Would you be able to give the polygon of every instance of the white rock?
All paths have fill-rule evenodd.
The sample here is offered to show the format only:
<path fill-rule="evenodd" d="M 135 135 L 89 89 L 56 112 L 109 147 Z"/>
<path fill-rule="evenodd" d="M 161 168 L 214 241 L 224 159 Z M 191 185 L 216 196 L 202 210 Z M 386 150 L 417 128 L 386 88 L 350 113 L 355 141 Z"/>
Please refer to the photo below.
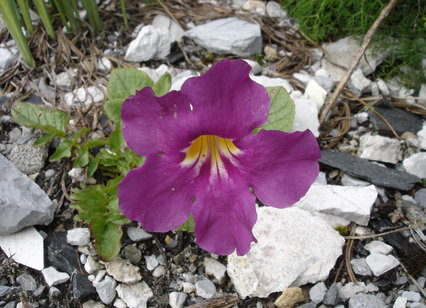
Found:
<path fill-rule="evenodd" d="M 381 241 L 375 240 L 373 240 L 364 246 L 365 249 L 371 253 L 378 253 L 386 255 L 390 253 L 393 249 L 393 247 Z"/>
<path fill-rule="evenodd" d="M 132 41 L 131 41 L 127 50 L 124 59 L 129 62 L 138 62 L 147 61 L 153 59 L 165 59 L 169 55 L 171 46 L 173 39 L 171 35 L 167 29 L 161 28 L 156 28 L 151 25 L 143 26 L 137 37 Z"/>
<path fill-rule="evenodd" d="M 153 270 L 152 274 L 154 278 L 158 278 L 165 275 L 166 274 L 166 270 L 165 266 L 161 265 L 158 266 Z"/>
<path fill-rule="evenodd" d="M 318 304 L 322 302 L 326 293 L 327 289 L 327 288 L 324 282 L 321 281 L 313 286 L 309 291 L 309 295 L 311 300 L 314 304 Z"/>
<path fill-rule="evenodd" d="M 412 291 L 403 291 L 402 294 L 403 297 L 407 298 L 408 301 L 415 302 L 419 302 L 421 298 L 420 293 Z"/>
<path fill-rule="evenodd" d="M 423 126 L 421 130 L 417 133 L 417 137 L 420 142 L 420 147 L 422 150 L 426 150 L 426 122 L 423 122 Z"/>
<path fill-rule="evenodd" d="M 377 192 L 374 185 L 363 187 L 348 186 L 324 185 L 313 184 L 304 197 L 292 206 L 313 212 L 319 212 L 345 218 L 360 225 L 366 226 L 369 220 L 372 207 L 377 197 Z"/>
<path fill-rule="evenodd" d="M 141 228 L 139 227 L 130 227 L 127 229 L 127 233 L 130 239 L 135 242 L 147 240 L 152 238 L 152 235 Z"/>
<path fill-rule="evenodd" d="M 266 10 L 265 4 L 263 1 L 257 0 L 248 0 L 243 4 L 242 9 L 253 13 L 256 13 L 262 16 L 265 15 L 265 8 Z"/>
<path fill-rule="evenodd" d="M 97 273 L 95 278 L 92 282 L 94 287 L 96 287 L 98 283 L 99 283 L 103 280 L 107 273 L 107 271 L 105 270 L 99 270 L 98 273 Z"/>
<path fill-rule="evenodd" d="M 362 292 L 364 292 L 365 288 L 365 284 L 363 282 L 356 284 L 352 282 L 350 282 L 342 286 L 338 289 L 339 298 L 343 301 L 346 301 L 356 294 Z"/>
<path fill-rule="evenodd" d="M 56 75 L 56 79 L 54 82 L 54 84 L 58 87 L 63 89 L 67 89 L 71 87 L 72 81 L 72 80 L 75 76 L 76 73 L 75 70 L 69 70 L 65 72 L 63 72 L 61 73 Z M 51 82 L 51 85 L 53 85 L 53 82 Z"/>
<path fill-rule="evenodd" d="M 326 174 L 324 172 L 320 171 L 318 175 L 318 176 L 314 182 L 315 183 L 321 185 L 327 185 Z"/>
<path fill-rule="evenodd" d="M 146 264 L 146 268 L 150 271 L 154 270 L 158 265 L 159 263 L 155 255 L 150 255 L 152 256 L 144 256 Z"/>
<path fill-rule="evenodd" d="M 10 46 L 9 42 L 7 45 L 10 47 L 6 48 L 5 44 L 1 44 L 0 47 L 0 76 L 8 69 L 12 62 L 12 61 L 17 53 L 18 53 L 18 49 L 14 46 Z"/>
<path fill-rule="evenodd" d="M 361 186 L 363 187 L 371 185 L 372 184 L 368 182 L 351 176 L 345 173 L 342 177 L 341 180 L 342 185 L 345 186 Z"/>
<path fill-rule="evenodd" d="M 395 301 L 392 307 L 393 308 L 406 308 L 407 300 L 407 298 L 402 296 L 399 296 Z"/>
<path fill-rule="evenodd" d="M 184 293 L 180 292 L 171 292 L 169 295 L 169 304 L 171 307 L 172 308 L 182 308 L 185 302 L 188 295 Z"/>
<path fill-rule="evenodd" d="M 400 143 L 397 139 L 376 135 L 372 135 L 368 133 L 360 137 L 360 150 L 361 154 L 360 157 L 372 160 L 384 162 L 391 163 L 395 164 L 402 159 L 402 151 Z"/>
<path fill-rule="evenodd" d="M 105 308 L 106 306 L 100 302 L 95 302 L 94 300 L 90 300 L 88 301 L 84 303 L 83 303 L 82 307 L 85 308 Z"/>
<path fill-rule="evenodd" d="M 357 68 L 352 74 L 348 82 L 348 87 L 352 92 L 355 96 L 360 97 L 362 93 L 367 92 L 369 89 L 371 85 L 371 80 L 367 79 L 360 68 Z"/>
<path fill-rule="evenodd" d="M 143 281 L 138 283 L 130 285 L 124 284 L 119 284 L 116 288 L 119 297 L 126 303 L 129 308 L 146 308 L 148 300 L 153 297 L 153 293 L 150 287 Z"/>
<path fill-rule="evenodd" d="M 120 258 L 121 257 L 116 257 L 111 261 L 106 263 L 106 270 L 108 274 L 114 277 L 114 279 L 120 282 L 131 284 L 135 283 L 141 280 L 142 278 L 139 272 L 139 267 L 132 265 L 129 260 Z"/>
<path fill-rule="evenodd" d="M 195 284 L 196 291 L 196 295 L 207 299 L 208 298 L 212 298 L 216 293 L 216 288 L 212 281 L 211 281 L 208 279 L 204 279 L 197 281 Z"/>
<path fill-rule="evenodd" d="M 293 73 L 293 77 L 298 80 L 306 84 L 311 80 L 312 80 L 313 77 L 308 74 L 307 72 L 301 71 L 303 72 L 299 72 Z"/>
<path fill-rule="evenodd" d="M 89 255 L 85 264 L 84 263 L 84 267 L 85 271 L 89 274 L 92 274 L 99 270 L 100 266 L 98 262 L 95 261 L 93 257 Z"/>
<path fill-rule="evenodd" d="M 292 132 L 297 131 L 303 131 L 309 129 L 313 133 L 315 137 L 319 136 L 319 124 L 317 103 L 311 99 L 305 97 L 300 95 L 300 92 L 296 91 L 292 93 L 291 92 L 290 96 L 293 100 L 295 105 L 295 115 L 291 130 Z"/>
<path fill-rule="evenodd" d="M 85 108 L 89 108 L 93 104 L 99 103 L 104 100 L 105 96 L 103 91 L 101 91 L 99 87 L 95 86 L 90 86 L 86 88 L 88 89 L 83 88 L 79 88 L 72 92 L 64 94 L 64 100 L 66 104 L 70 107 L 76 107 L 76 105 L 81 106 Z M 102 87 L 104 86 L 99 86 Z"/>
<path fill-rule="evenodd" d="M 116 291 L 115 289 L 117 285 L 117 283 L 112 277 L 107 275 L 105 278 L 96 285 L 96 290 L 99 296 L 99 297 L 103 303 L 108 305 L 112 303 L 112 302 L 116 296 Z"/>
<path fill-rule="evenodd" d="M 106 73 L 110 72 L 112 68 L 112 64 L 110 60 L 107 57 L 103 57 L 99 59 L 97 63 L 98 68 L 101 72 Z"/>
<path fill-rule="evenodd" d="M 262 68 L 260 64 L 256 61 L 255 61 L 248 59 L 242 59 L 248 64 L 249 64 L 252 70 L 251 70 L 250 74 L 254 75 L 258 75 L 262 73 Z"/>
<path fill-rule="evenodd" d="M 354 116 L 357 121 L 357 123 L 362 124 L 368 121 L 369 116 L 367 112 L 361 112 L 359 113 L 358 113 Z"/>
<path fill-rule="evenodd" d="M 186 80 L 192 77 L 195 77 L 199 75 L 199 74 L 190 70 L 185 70 L 181 72 L 172 77 L 172 85 L 170 91 L 176 90 L 177 91 L 181 89 L 181 87 Z"/>
<path fill-rule="evenodd" d="M 68 244 L 76 246 L 84 246 L 89 245 L 90 241 L 90 230 L 87 228 L 75 228 L 67 231 L 67 240 Z"/>
<path fill-rule="evenodd" d="M 53 266 L 41 270 L 44 278 L 46 282 L 49 286 L 57 285 L 65 282 L 69 280 L 70 276 L 66 273 L 57 271 Z"/>
<path fill-rule="evenodd" d="M 154 83 L 158 81 L 160 77 L 166 73 L 170 73 L 170 70 L 168 66 L 164 64 L 161 64 L 160 66 L 154 69 L 149 67 L 142 67 L 138 69 L 148 74 L 148 76 L 152 79 Z"/>
<path fill-rule="evenodd" d="M 411 96 L 415 93 L 413 89 L 409 89 L 402 85 L 402 80 L 398 77 L 400 76 L 395 76 L 388 81 L 387 84 L 390 90 L 390 95 L 401 99 L 410 103 L 415 103 L 415 99 Z"/>
<path fill-rule="evenodd" d="M 76 167 L 78 168 L 73 168 L 68 172 L 68 176 L 69 176 L 72 178 L 73 182 L 80 182 L 84 181 L 85 177 L 84 170 L 83 168 Z"/>
<path fill-rule="evenodd" d="M 184 36 L 184 31 L 182 27 L 169 17 L 160 14 L 155 16 L 152 22 L 152 26 L 156 28 L 161 28 L 166 29 L 169 33 L 173 41 L 181 41 L 183 34 Z"/>
<path fill-rule="evenodd" d="M 426 102 L 426 84 L 422 84 L 420 88 L 418 96 L 419 98 L 417 99 L 418 103 L 425 104 Z"/>
<path fill-rule="evenodd" d="M 187 282 L 183 282 L 182 285 L 184 293 L 185 293 L 189 294 L 195 291 L 195 285 L 193 283 Z"/>
<path fill-rule="evenodd" d="M 313 79 L 311 79 L 308 83 L 306 88 L 305 91 L 304 96 L 313 100 L 317 103 L 317 107 L 319 111 L 322 107 L 324 103 L 327 96 L 327 91 L 323 88 Z"/>
<path fill-rule="evenodd" d="M 29 227 L 18 232 L 8 235 L 0 236 L 0 246 L 8 258 L 12 258 L 16 262 L 40 271 L 44 268 L 44 250 L 43 237 L 37 231 L 34 227 Z"/>
<path fill-rule="evenodd" d="M 323 44 L 322 46 L 330 57 L 330 60 L 340 66 L 344 67 L 344 69 L 336 66 L 325 58 L 322 61 L 322 68 L 326 69 L 330 74 L 333 81 L 338 82 L 342 79 L 359 50 L 360 46 L 359 41 L 352 37 L 347 37 L 329 44 Z M 365 53 L 367 60 L 363 57 L 360 62 L 359 66 L 365 76 L 370 75 L 383 60 L 386 54 L 382 54 L 372 51 L 372 48 L 368 48 Z"/>
<path fill-rule="evenodd" d="M 287 18 L 287 12 L 283 10 L 281 5 L 277 2 L 273 1 L 268 1 L 266 5 L 266 15 L 272 18 L 283 19 Z"/>
<path fill-rule="evenodd" d="M 382 94 L 388 96 L 390 95 L 390 91 L 386 83 L 386 82 L 381 79 L 377 79 L 377 84 L 379 89 Z"/>
<path fill-rule="evenodd" d="M 415 175 L 421 178 L 426 178 L 426 152 L 419 152 L 403 160 L 403 165 L 406 171 L 411 174 Z"/>
<path fill-rule="evenodd" d="M 221 284 L 225 281 L 226 266 L 214 259 L 210 258 L 205 258 L 204 261 L 205 270 L 206 274 L 213 277 L 217 280 L 219 284 Z"/>
<path fill-rule="evenodd" d="M 248 56 L 256 53 L 259 54 L 262 52 L 262 45 L 261 30 L 259 25 L 250 23 L 235 17 L 230 17 L 228 18 L 215 20 L 199 26 L 197 26 L 185 32 L 185 36 L 195 41 L 199 45 L 210 51 L 220 54 L 234 54 L 240 56 Z"/>
<path fill-rule="evenodd" d="M 368 265 L 372 271 L 375 276 L 380 276 L 385 273 L 393 269 L 399 265 L 399 262 L 394 256 L 390 255 L 386 255 L 378 253 L 371 253 L 370 255 L 366 257 L 366 261 Z"/>
<path fill-rule="evenodd" d="M 280 78 L 273 78 L 262 75 L 254 75 L 250 74 L 250 78 L 254 81 L 264 86 L 265 87 L 271 87 L 280 86 L 284 88 L 290 94 L 293 90 L 292 86 L 290 84 L 287 80 Z"/>
<path fill-rule="evenodd" d="M 321 219 L 313 216 L 307 211 L 294 207 L 283 209 L 279 209 L 261 206 L 258 210 L 258 219 L 253 229 L 253 233 L 259 243 L 253 243 L 249 252 L 243 256 L 238 256 L 234 253 L 228 256 L 227 272 L 241 298 L 252 297 L 265 297 L 274 292 L 280 292 L 290 286 L 299 286 L 308 283 L 315 283 L 328 277 L 330 269 L 334 266 L 336 259 L 341 255 L 344 240 L 337 232 Z"/>
<path fill-rule="evenodd" d="M 117 298 L 114 302 L 113 306 L 116 308 L 128 308 L 128 307 L 124 301 L 120 298 Z"/>

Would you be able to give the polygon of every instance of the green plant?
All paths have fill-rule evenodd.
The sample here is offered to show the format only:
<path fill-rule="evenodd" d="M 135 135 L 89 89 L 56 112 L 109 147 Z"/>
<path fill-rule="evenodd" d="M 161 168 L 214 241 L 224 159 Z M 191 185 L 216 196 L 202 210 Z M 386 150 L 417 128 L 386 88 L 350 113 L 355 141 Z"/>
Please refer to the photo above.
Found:
<path fill-rule="evenodd" d="M 380 78 L 389 78 L 396 74 L 402 74 L 404 83 L 409 86 L 417 88 L 425 81 L 421 63 L 423 56 L 426 52 L 425 48 L 426 27 L 425 23 L 426 7 L 416 0 L 407 0 L 398 2 L 379 28 L 373 40 L 378 52 L 388 49 L 391 53 L 377 72 Z M 345 36 L 352 35 L 362 38 L 374 22 L 388 1 L 378 0 L 310 0 L 303 1 L 289 0 L 282 0 L 280 4 L 286 9 L 290 16 L 297 18 L 303 33 L 314 41 L 320 42 L 338 39 Z M 409 69 L 401 72 L 400 67 L 409 67 Z"/>

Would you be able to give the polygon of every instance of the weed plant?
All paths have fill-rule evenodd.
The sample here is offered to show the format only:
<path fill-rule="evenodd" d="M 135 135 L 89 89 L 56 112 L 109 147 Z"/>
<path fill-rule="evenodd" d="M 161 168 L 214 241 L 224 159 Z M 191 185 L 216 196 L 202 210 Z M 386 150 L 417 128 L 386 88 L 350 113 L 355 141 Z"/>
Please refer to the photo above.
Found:
<path fill-rule="evenodd" d="M 376 72 L 377 76 L 386 79 L 399 75 L 403 84 L 417 90 L 421 84 L 426 82 L 422 61 L 426 53 L 426 6 L 423 0 L 405 0 L 398 2 L 380 26 L 373 40 L 377 52 L 388 50 L 390 54 Z M 379 0 L 281 0 L 282 6 L 290 15 L 298 20 L 301 29 L 305 35 L 317 42 L 333 41 L 351 34 L 361 40 L 388 2 Z"/>

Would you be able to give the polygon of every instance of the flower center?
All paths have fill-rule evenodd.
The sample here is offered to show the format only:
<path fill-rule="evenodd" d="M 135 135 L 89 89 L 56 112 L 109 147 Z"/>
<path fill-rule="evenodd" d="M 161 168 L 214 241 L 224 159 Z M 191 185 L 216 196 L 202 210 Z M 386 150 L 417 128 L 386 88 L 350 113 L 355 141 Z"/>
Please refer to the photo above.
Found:
<path fill-rule="evenodd" d="M 232 140 L 212 135 L 201 135 L 193 141 L 193 143 L 185 150 L 186 156 L 182 164 L 183 166 L 194 165 L 198 173 L 202 165 L 209 159 L 211 163 L 211 173 L 215 175 L 225 176 L 227 175 L 224 163 L 224 158 L 235 164 L 234 156 L 238 154 L 241 151 L 233 144 Z"/>

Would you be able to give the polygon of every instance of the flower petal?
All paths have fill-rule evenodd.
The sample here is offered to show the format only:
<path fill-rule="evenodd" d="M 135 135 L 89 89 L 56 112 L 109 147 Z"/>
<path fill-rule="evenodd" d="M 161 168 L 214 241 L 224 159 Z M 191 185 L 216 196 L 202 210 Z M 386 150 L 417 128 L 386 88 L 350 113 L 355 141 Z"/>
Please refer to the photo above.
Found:
<path fill-rule="evenodd" d="M 181 91 L 190 100 L 198 120 L 199 126 L 202 130 L 199 135 L 214 135 L 234 140 L 243 137 L 252 132 L 252 130 L 262 125 L 267 119 L 269 111 L 270 99 L 264 87 L 249 79 L 250 66 L 244 60 L 231 60 L 227 59 L 218 63 L 214 66 L 202 76 L 190 78 L 183 85 Z"/>
<path fill-rule="evenodd" d="M 120 183 L 118 188 L 119 206 L 124 215 L 132 220 L 139 221 L 144 229 L 151 232 L 166 232 L 175 229 L 186 221 L 190 214 L 194 195 L 193 188 L 191 184 L 193 170 L 189 168 L 180 168 L 178 164 L 179 157 L 161 156 L 154 155 L 147 158 L 143 166 L 139 168 L 131 170 Z"/>
<path fill-rule="evenodd" d="M 247 179 L 259 200 L 266 205 L 282 208 L 293 204 L 306 194 L 307 191 L 318 175 L 319 170 L 319 166 L 317 162 L 321 155 L 316 139 L 309 130 L 302 132 L 295 132 L 290 134 L 279 131 L 270 131 L 262 130 L 256 134 L 235 142 L 236 146 L 242 150 L 242 154 L 238 158 Z"/>
<path fill-rule="evenodd" d="M 227 255 L 237 250 L 237 255 L 243 255 L 248 252 L 252 241 L 256 241 L 252 233 L 252 229 L 256 221 L 257 217 L 255 206 L 255 196 L 249 191 L 248 186 L 235 176 L 225 180 L 220 178 L 213 183 L 198 183 L 197 193 L 192 212 L 194 217 L 196 242 L 202 248 L 210 252 L 221 255 Z"/>
<path fill-rule="evenodd" d="M 138 154 L 142 156 L 147 156 L 151 154 L 164 153 L 176 153 L 187 147 L 191 141 L 198 136 L 191 135 L 194 119 L 194 115 L 191 110 L 190 101 L 179 92 L 173 91 L 161 97 L 156 97 L 151 88 L 146 87 L 124 101 L 122 106 L 123 134 L 126 141 L 130 148 Z"/>

